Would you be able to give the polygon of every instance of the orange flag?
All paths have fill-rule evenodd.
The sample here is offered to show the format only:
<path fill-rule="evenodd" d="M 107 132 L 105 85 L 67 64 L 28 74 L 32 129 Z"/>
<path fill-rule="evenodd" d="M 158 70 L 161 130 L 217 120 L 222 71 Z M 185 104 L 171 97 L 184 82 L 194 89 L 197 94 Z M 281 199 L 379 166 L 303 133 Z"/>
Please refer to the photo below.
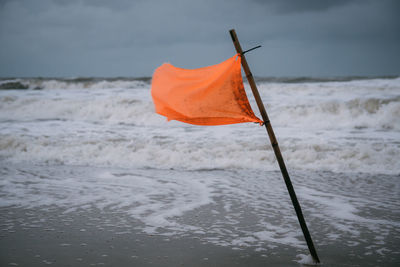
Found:
<path fill-rule="evenodd" d="M 262 123 L 262 121 L 254 115 L 245 92 L 241 72 L 241 58 L 238 54 L 219 64 L 197 69 L 184 69 L 175 67 L 171 64 L 165 63 L 155 70 L 152 80 L 152 85 L 151 92 L 156 112 L 161 115 L 166 116 L 168 120 L 176 120 L 197 125 L 220 125 L 247 122 L 255 122 Z"/>

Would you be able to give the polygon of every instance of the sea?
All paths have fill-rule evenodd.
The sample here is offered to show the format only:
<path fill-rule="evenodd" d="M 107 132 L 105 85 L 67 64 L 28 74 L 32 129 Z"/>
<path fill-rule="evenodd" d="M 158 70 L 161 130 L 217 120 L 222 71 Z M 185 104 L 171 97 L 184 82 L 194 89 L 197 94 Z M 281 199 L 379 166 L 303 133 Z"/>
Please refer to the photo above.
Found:
<path fill-rule="evenodd" d="M 282 249 L 294 255 L 287 260 L 299 265 L 309 263 L 307 248 L 265 128 L 256 123 L 247 123 L 219 126 L 196 126 L 174 121 L 167 122 L 166 118 L 155 113 L 150 93 L 152 78 L 0 78 L 0 214 L 0 229 L 3 233 L 12 233 L 17 224 L 23 222 L 24 227 L 40 227 L 40 222 L 6 215 L 4 210 L 59 211 L 63 214 L 98 211 L 118 211 L 121 216 L 136 221 L 135 230 L 146 234 L 173 238 L 196 237 L 202 244 L 225 247 L 235 251 L 250 250 L 263 256 L 267 260 L 279 256 Z M 328 266 L 400 266 L 400 77 L 279 78 L 257 77 L 256 82 L 274 130 L 312 237 L 322 263 Z M 245 88 L 255 114 L 259 114 L 249 87 L 245 82 Z"/>

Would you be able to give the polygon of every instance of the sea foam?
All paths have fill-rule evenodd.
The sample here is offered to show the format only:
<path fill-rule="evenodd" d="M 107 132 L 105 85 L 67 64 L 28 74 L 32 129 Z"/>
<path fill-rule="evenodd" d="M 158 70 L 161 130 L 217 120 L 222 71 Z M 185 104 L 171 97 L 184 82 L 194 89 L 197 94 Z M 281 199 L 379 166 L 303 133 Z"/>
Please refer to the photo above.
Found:
<path fill-rule="evenodd" d="M 165 118 L 155 113 L 150 94 L 150 83 L 140 80 L 90 81 L 88 85 L 81 81 L 40 80 L 28 82 L 45 85 L 43 90 L 14 90 L 0 91 L 0 120 L 2 127 L 0 131 L 0 158 L 16 162 L 57 162 L 67 164 L 128 167 L 133 166 L 191 169 L 216 168 L 258 168 L 270 170 L 276 169 L 276 163 L 264 128 L 252 123 L 209 127 L 189 125 L 174 121 L 167 123 Z M 290 168 L 299 169 L 396 174 L 400 172 L 399 162 L 400 158 L 400 78 L 338 82 L 306 83 L 260 83 L 259 88 L 280 144 L 284 157 Z M 253 98 L 249 95 L 254 111 L 258 114 Z"/>

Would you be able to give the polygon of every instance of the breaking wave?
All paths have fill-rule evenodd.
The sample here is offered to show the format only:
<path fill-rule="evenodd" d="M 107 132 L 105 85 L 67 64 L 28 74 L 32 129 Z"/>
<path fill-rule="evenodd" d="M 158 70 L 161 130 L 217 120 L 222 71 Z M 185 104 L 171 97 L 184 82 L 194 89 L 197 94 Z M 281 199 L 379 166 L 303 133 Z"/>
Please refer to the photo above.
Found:
<path fill-rule="evenodd" d="M 54 79 L 41 78 L 0 79 L 0 89 L 25 89 L 38 90 L 61 89 L 99 89 L 122 88 L 132 89 L 143 86 L 149 84 L 151 78 L 147 77 L 143 77 L 141 78 L 69 78 L 71 79 L 63 78 L 52 78 Z"/>
<path fill-rule="evenodd" d="M 131 166 L 158 168 L 199 169 L 228 168 L 252 168 L 273 170 L 277 168 L 265 129 L 252 123 L 226 126 L 205 127 L 188 125 L 178 122 L 166 122 L 165 118 L 155 114 L 150 95 L 150 79 L 124 79 L 50 80 L 46 79 L 18 80 L 1 80 L 2 84 L 19 82 L 33 89 L 39 85 L 43 90 L 0 90 L 0 160 L 86 165 Z M 354 172 L 373 172 L 395 174 L 400 173 L 400 78 L 390 79 L 378 79 L 300 83 L 259 81 L 259 88 L 289 168 Z M 255 111 L 254 99 L 249 97 Z"/>

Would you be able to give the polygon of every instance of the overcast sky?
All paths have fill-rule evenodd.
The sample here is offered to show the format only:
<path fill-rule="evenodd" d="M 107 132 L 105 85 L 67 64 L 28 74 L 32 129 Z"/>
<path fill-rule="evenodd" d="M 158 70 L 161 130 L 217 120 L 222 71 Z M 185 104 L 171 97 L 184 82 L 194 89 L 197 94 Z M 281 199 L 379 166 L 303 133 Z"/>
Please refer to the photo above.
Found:
<path fill-rule="evenodd" d="M 51 77 L 101 76 L 105 77 L 126 76 L 130 77 L 151 76 L 155 68 L 164 62 L 169 62 L 178 67 L 195 68 L 218 63 L 233 55 L 235 51 L 228 32 L 230 28 L 235 28 L 244 50 L 260 44 L 264 46 L 246 55 L 253 73 L 258 76 L 301 76 L 400 75 L 400 1 L 394 0 L 208 0 L 179 0 L 57 0 L 0 0 L 0 76 Z"/>

